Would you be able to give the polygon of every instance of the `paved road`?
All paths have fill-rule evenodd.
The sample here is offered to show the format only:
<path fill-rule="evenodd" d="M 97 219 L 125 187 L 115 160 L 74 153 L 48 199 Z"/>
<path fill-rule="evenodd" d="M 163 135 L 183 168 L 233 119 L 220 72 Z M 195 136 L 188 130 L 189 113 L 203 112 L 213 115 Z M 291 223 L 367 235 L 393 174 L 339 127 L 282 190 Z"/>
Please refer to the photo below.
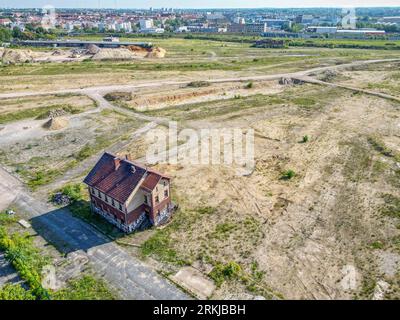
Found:
<path fill-rule="evenodd" d="M 127 252 L 100 233 L 91 226 L 78 218 L 73 217 L 67 209 L 58 209 L 49 204 L 35 199 L 24 187 L 20 182 L 0 167 L 0 199 L 5 199 L 1 202 L 3 206 L 8 202 L 14 201 L 16 205 L 30 216 L 33 228 L 48 241 L 55 244 L 66 252 L 72 252 L 80 250 L 85 251 L 94 270 L 104 278 L 120 295 L 124 299 L 158 299 L 162 300 L 171 299 L 190 299 L 188 296 L 141 261 L 131 256 Z"/>

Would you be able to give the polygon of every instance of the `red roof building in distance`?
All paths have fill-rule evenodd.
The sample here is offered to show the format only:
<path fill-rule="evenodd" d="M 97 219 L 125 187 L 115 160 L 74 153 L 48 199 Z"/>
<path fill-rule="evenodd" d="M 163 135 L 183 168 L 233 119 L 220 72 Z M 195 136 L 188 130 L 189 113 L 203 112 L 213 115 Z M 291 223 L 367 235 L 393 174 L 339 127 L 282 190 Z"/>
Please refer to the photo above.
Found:
<path fill-rule="evenodd" d="M 88 186 L 91 202 L 92 213 L 99 214 L 123 231 L 129 233 L 153 225 L 157 226 L 168 221 L 172 215 L 174 207 L 172 204 L 170 196 L 170 178 L 160 173 L 133 162 L 126 158 L 123 159 L 109 153 L 104 153 L 97 163 L 84 180 L 84 183 Z"/>

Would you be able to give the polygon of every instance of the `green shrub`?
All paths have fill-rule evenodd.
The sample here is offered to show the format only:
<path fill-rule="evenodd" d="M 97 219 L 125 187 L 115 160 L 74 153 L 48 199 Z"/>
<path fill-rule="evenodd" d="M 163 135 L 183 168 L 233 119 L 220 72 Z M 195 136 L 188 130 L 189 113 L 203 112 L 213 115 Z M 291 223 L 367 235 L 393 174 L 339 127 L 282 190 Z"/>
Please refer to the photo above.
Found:
<path fill-rule="evenodd" d="M 286 170 L 288 171 L 283 172 L 281 178 L 283 180 L 290 180 L 296 176 L 296 175 L 295 171 L 291 170 Z"/>
<path fill-rule="evenodd" d="M 250 83 L 246 84 L 245 89 L 249 89 L 253 88 L 254 85 L 253 82 L 248 82 Z"/>
<path fill-rule="evenodd" d="M 304 136 L 303 137 L 301 142 L 303 143 L 307 143 L 309 141 L 309 137 L 306 135 Z"/>
<path fill-rule="evenodd" d="M 78 184 L 69 184 L 65 186 L 54 194 L 52 196 L 52 201 L 54 198 L 56 193 L 61 192 L 63 194 L 67 196 L 71 201 L 72 202 L 80 201 L 83 200 L 84 185 L 80 183 L 76 183 Z"/>

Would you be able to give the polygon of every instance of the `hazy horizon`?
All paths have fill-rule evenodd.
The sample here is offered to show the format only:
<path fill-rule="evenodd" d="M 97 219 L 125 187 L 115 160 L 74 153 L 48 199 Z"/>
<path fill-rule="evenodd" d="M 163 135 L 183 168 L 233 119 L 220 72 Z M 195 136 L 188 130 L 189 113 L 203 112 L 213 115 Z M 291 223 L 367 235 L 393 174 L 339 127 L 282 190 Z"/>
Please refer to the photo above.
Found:
<path fill-rule="evenodd" d="M 108 9 L 108 8 L 131 9 L 147 9 L 151 7 L 158 8 L 163 7 L 183 9 L 238 9 L 281 8 L 331 8 L 354 7 L 400 7 L 400 0 L 383 0 L 377 5 L 375 0 L 338 0 L 334 1 L 330 0 L 302 0 L 300 6 L 299 1 L 293 0 L 254 0 L 249 3 L 249 1 L 237 0 L 203 0 L 200 6 L 197 1 L 189 0 L 185 1 L 179 0 L 172 0 L 168 1 L 162 0 L 156 0 L 150 1 L 142 0 L 134 1 L 134 5 L 131 0 L 95 0 L 81 1 L 75 0 L 71 1 L 63 0 L 24 0 L 18 1 L 0 0 L 0 8 L 39 8 L 48 5 L 52 5 L 57 8 L 92 8 L 96 9 L 101 8 Z"/>

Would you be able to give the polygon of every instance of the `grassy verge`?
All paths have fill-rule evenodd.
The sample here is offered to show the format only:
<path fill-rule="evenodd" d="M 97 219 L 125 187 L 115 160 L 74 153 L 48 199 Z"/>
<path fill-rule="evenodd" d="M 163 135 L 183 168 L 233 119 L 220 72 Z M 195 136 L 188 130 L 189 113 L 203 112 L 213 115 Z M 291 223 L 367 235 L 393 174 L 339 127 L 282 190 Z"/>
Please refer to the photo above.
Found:
<path fill-rule="evenodd" d="M 68 105 L 50 105 L 52 106 L 34 108 L 22 110 L 16 112 L 6 113 L 1 115 L 0 120 L 0 124 L 3 124 L 11 122 L 34 118 L 38 120 L 48 118 L 48 113 L 53 110 L 60 109 L 65 111 L 70 114 L 76 114 L 80 113 L 84 111 L 84 109 L 75 107 Z"/>
<path fill-rule="evenodd" d="M 66 288 L 53 293 L 52 299 L 57 300 L 114 300 L 115 298 L 114 294 L 110 290 L 107 286 L 107 284 L 102 280 L 89 275 L 86 275 L 80 278 L 74 279 L 69 281 Z"/>

